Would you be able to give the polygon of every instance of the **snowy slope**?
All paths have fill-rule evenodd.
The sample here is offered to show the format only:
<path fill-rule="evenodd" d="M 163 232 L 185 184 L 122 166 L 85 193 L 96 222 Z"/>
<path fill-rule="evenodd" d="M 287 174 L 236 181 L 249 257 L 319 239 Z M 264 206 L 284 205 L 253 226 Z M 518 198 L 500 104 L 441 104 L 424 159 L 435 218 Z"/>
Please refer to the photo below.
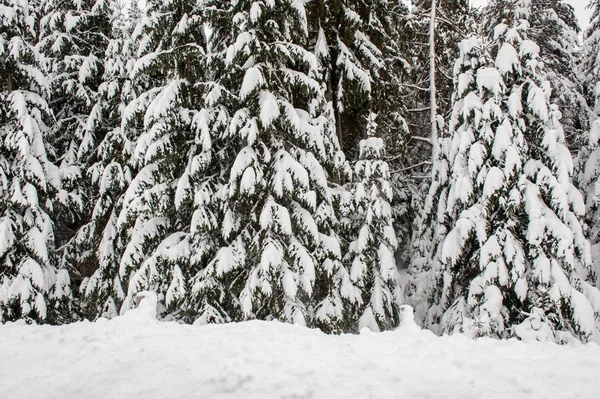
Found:
<path fill-rule="evenodd" d="M 142 306 L 114 320 L 94 323 L 84 322 L 59 327 L 18 325 L 13 323 L 0 326 L 0 398 L 311 398 L 597 398 L 599 394 L 600 346 L 593 344 L 575 347 L 485 339 L 472 341 L 460 336 L 438 338 L 405 320 L 399 331 L 356 335 L 330 336 L 301 327 L 273 322 L 251 322 L 200 327 L 159 322 L 153 319 L 152 310 L 142 302 Z"/>

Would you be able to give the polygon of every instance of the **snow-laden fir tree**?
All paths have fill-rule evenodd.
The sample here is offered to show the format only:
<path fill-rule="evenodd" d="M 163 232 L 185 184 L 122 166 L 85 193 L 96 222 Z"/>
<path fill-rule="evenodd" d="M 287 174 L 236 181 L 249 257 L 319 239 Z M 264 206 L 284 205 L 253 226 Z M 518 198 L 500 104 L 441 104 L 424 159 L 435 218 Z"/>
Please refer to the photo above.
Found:
<path fill-rule="evenodd" d="M 342 263 L 340 244 L 335 232 L 337 218 L 334 211 L 329 183 L 333 172 L 345 164 L 334 130 L 331 105 L 326 102 L 317 57 L 306 49 L 308 30 L 306 10 L 302 2 L 286 0 L 276 2 L 246 1 L 233 2 L 210 2 L 206 6 L 212 14 L 222 16 L 211 20 L 215 51 L 225 47 L 223 67 L 212 95 L 213 106 L 221 111 L 210 119 L 210 131 L 219 132 L 219 140 L 226 144 L 229 162 L 221 161 L 221 168 L 227 168 L 228 180 L 221 190 L 223 218 L 219 228 L 224 243 L 196 284 L 207 278 L 220 282 L 232 294 L 232 317 L 244 319 L 271 319 L 316 326 L 328 331 L 341 331 L 345 302 L 358 300 L 356 292 Z M 221 115 L 229 117 L 224 122 Z"/>
<path fill-rule="evenodd" d="M 358 159 L 359 142 L 363 137 L 370 112 L 378 114 L 378 135 L 386 142 L 387 152 L 386 158 L 390 160 L 390 167 L 398 170 L 391 178 L 397 200 L 394 209 L 395 223 L 402 245 L 400 251 L 407 255 L 403 249 L 408 246 L 414 210 L 410 203 L 416 190 L 413 182 L 402 172 L 412 160 L 408 150 L 409 130 L 404 118 L 407 100 L 405 81 L 412 64 L 404 56 L 413 54 L 406 44 L 409 35 L 405 32 L 412 32 L 408 9 L 402 2 L 383 0 L 372 1 L 354 0 L 321 0 L 307 4 L 311 43 L 314 43 L 315 53 L 322 67 L 327 86 L 326 97 L 332 99 L 334 109 L 335 125 L 339 140 L 348 159 Z"/>
<path fill-rule="evenodd" d="M 53 219 L 59 206 L 72 199 L 71 194 L 63 189 L 60 169 L 52 162 L 53 149 L 48 142 L 53 115 L 48 105 L 48 78 L 44 70 L 45 58 L 38 47 L 40 3 L 36 1 L 16 1 L 4 2 L 0 9 L 0 126 L 0 322 L 23 319 L 29 322 L 60 322 L 69 319 L 70 285 L 68 271 L 56 267 L 56 254 Z"/>
<path fill-rule="evenodd" d="M 359 159 L 355 165 L 348 206 L 349 229 L 354 239 L 349 245 L 349 251 L 345 258 L 349 268 L 351 280 L 361 291 L 361 298 L 348 316 L 355 332 L 365 327 L 375 331 L 393 328 L 398 324 L 398 310 L 396 300 L 396 267 L 394 253 L 397 246 L 397 241 L 394 229 L 391 202 L 393 194 L 389 180 L 390 172 L 388 164 L 383 160 L 384 152 L 384 143 L 382 138 L 376 136 L 377 126 L 375 114 L 371 113 L 367 125 L 367 137 L 360 141 Z"/>
<path fill-rule="evenodd" d="M 449 140 L 446 121 L 451 113 L 453 85 L 452 71 L 460 50 L 459 42 L 477 29 L 475 21 L 476 11 L 471 8 L 469 2 L 464 0 L 439 1 L 417 0 L 411 13 L 413 32 L 408 43 L 419 43 L 410 47 L 410 52 L 415 60 L 409 79 L 410 94 L 408 120 L 411 125 L 411 172 L 421 171 L 419 177 L 428 176 L 423 170 L 429 170 L 432 179 L 429 185 L 427 181 L 416 187 L 413 196 L 418 202 L 414 207 L 412 226 L 412 237 L 409 256 L 408 276 L 403 287 L 404 300 L 413 307 L 416 319 L 420 324 L 424 322 L 429 306 L 426 296 L 434 261 L 440 248 L 439 241 L 447 232 L 443 223 L 444 217 L 443 205 L 446 201 L 447 194 Z M 432 160 L 431 170 L 426 169 Z M 427 36 L 427 41 L 420 39 Z"/>
<path fill-rule="evenodd" d="M 584 84 L 578 71 L 577 65 L 581 58 L 580 28 L 573 7 L 566 0 L 551 2 L 539 0 L 539 5 L 533 4 L 531 22 L 532 38 L 540 47 L 540 53 L 547 72 L 547 77 L 553 88 L 551 103 L 559 105 L 563 116 L 561 120 L 565 133 L 565 141 L 571 152 L 575 153 L 580 150 L 585 140 L 585 133 L 589 126 L 589 117 L 590 107 L 594 104 L 586 102 Z"/>
<path fill-rule="evenodd" d="M 150 1 L 133 35 L 139 45 L 138 58 L 128 75 L 135 85 L 143 84 L 143 88 L 124 110 L 121 127 L 126 134 L 141 121 L 143 131 L 132 143 L 128 163 L 134 172 L 111 222 L 115 224 L 110 230 L 125 246 L 116 266 L 112 260 L 104 266 L 99 279 L 89 281 L 99 286 L 110 284 L 110 278 L 119 278 L 120 284 L 113 284 L 113 297 L 120 295 L 116 288 L 122 287 L 124 296 L 119 310 L 123 312 L 134 306 L 137 292 L 148 290 L 156 292 L 163 309 L 162 316 L 168 315 L 194 320 L 181 312 L 190 298 L 188 282 L 212 255 L 212 236 L 203 235 L 204 230 L 198 228 L 198 215 L 193 213 L 195 208 L 208 209 L 203 206 L 203 200 L 215 202 L 216 180 L 224 171 L 223 165 L 216 165 L 212 157 L 212 133 L 205 128 L 204 118 L 206 58 L 206 32 L 203 17 L 203 8 L 196 4 L 184 1 Z M 213 215 L 212 224 L 216 229 L 218 219 Z"/>
<path fill-rule="evenodd" d="M 600 249 L 600 210 L 600 63 L 599 59 L 600 51 L 600 2 L 594 0 L 590 5 L 592 9 L 592 17 L 590 25 L 584 36 L 584 43 L 580 68 L 587 91 L 588 102 L 593 105 L 587 142 L 578 155 L 580 166 L 578 182 L 584 193 L 586 208 L 586 215 L 585 220 L 587 227 L 587 237 L 591 241 L 594 266 L 596 277 L 600 277 L 600 264 L 596 255 Z M 597 283 L 600 284 L 600 278 Z"/>
<path fill-rule="evenodd" d="M 543 66 L 539 59 L 539 46 L 528 38 L 530 7 L 529 0 L 512 2 L 506 21 L 495 27 L 491 43 L 470 39 L 461 43 L 461 55 L 455 67 L 455 93 L 453 114 L 450 128 L 452 142 L 446 154 L 449 161 L 449 172 L 442 216 L 437 217 L 447 234 L 439 235 L 430 295 L 432 303 L 427 322 L 437 332 L 463 332 L 473 336 L 487 335 L 500 337 L 515 336 L 528 339 L 567 341 L 571 334 L 584 342 L 594 339 L 598 313 L 598 292 L 590 283 L 590 250 L 579 221 L 584 212 L 583 200 L 571 181 L 573 162 L 564 140 L 558 107 L 550 104 L 551 85 L 544 78 Z"/>
<path fill-rule="evenodd" d="M 578 152 L 585 140 L 584 134 L 588 127 L 589 107 L 585 97 L 583 83 L 577 67 L 580 57 L 580 36 L 581 32 L 573 6 L 564 0 L 555 1 L 539 0 L 532 0 L 531 5 L 531 14 L 529 21 L 531 26 L 530 37 L 540 48 L 540 58 L 544 63 L 546 78 L 553 87 L 550 102 L 559 106 L 562 114 L 561 123 L 564 131 L 566 144 L 572 153 Z"/>
<path fill-rule="evenodd" d="M 600 63 L 598 59 L 598 55 L 600 46 L 600 1 L 596 0 L 591 0 L 589 6 L 592 12 L 589 26 L 583 34 L 583 44 L 581 54 L 581 59 L 580 66 L 578 71 L 584 84 L 586 97 L 589 104 L 593 107 L 597 114 L 598 99 L 600 92 L 598 88 L 598 78 L 600 74 Z"/>
<path fill-rule="evenodd" d="M 584 94 L 584 87 L 577 66 L 580 56 L 580 30 L 573 6 L 567 0 L 531 0 L 529 6 L 531 10 L 528 20 L 530 24 L 529 38 L 535 42 L 540 48 L 539 58 L 544 62 L 545 77 L 553 87 L 550 102 L 559 106 L 562 114 L 561 123 L 563 127 L 566 142 L 571 152 L 575 154 L 584 143 L 584 133 L 587 129 L 589 107 Z M 510 11 L 505 1 L 494 1 L 489 3 L 484 12 L 483 22 L 486 32 L 490 32 Z"/>
<path fill-rule="evenodd" d="M 137 43 L 132 38 L 134 25 L 122 3 L 111 3 L 111 38 L 102 61 L 105 67 L 98 94 L 87 121 L 84 135 L 79 151 L 79 159 L 85 164 L 85 173 L 83 177 L 90 181 L 92 188 L 89 195 L 92 210 L 90 221 L 81 227 L 64 251 L 65 262 L 71 265 L 70 270 L 78 271 L 85 277 L 80 287 L 84 316 L 94 318 L 99 316 L 110 317 L 118 315 L 120 305 L 124 298 L 126 290 L 118 274 L 118 265 L 129 237 L 120 235 L 116 225 L 123 202 L 123 194 L 129 185 L 136 170 L 129 162 L 135 141 L 139 135 L 139 129 L 134 120 L 121 124 L 127 107 L 137 96 L 146 82 L 134 82 L 129 76 L 136 58 Z"/>
<path fill-rule="evenodd" d="M 228 39 L 233 37 L 229 27 L 229 14 L 220 12 L 221 2 L 206 1 L 195 4 L 181 1 L 170 4 L 158 2 L 148 9 L 148 41 L 157 43 L 136 63 L 146 70 L 159 69 L 166 72 L 164 79 L 165 85 L 158 94 L 164 98 L 151 107 L 151 112 L 156 113 L 151 122 L 156 130 L 149 138 L 165 149 L 165 154 L 156 160 L 170 164 L 170 175 L 162 175 L 161 180 L 172 180 L 169 197 L 172 205 L 161 212 L 171 219 L 169 233 L 149 255 L 132 277 L 129 285 L 128 300 L 132 299 L 136 292 L 149 289 L 157 291 L 168 312 L 175 317 L 198 324 L 226 322 L 239 319 L 240 314 L 236 299 L 213 274 L 216 254 L 223 242 L 220 230 L 223 222 L 222 187 L 226 182 L 233 155 L 230 139 L 221 139 L 230 121 L 229 111 L 222 103 L 222 97 L 229 95 L 221 80 L 226 74 L 224 65 Z M 169 32 L 174 32 L 170 42 L 161 39 Z M 156 26 L 166 27 L 164 32 L 156 31 Z M 149 142 L 144 144 L 150 150 L 153 145 Z"/>
<path fill-rule="evenodd" d="M 49 104 L 54 113 L 55 121 L 52 126 L 51 142 L 56 150 L 55 155 L 67 188 L 78 195 L 74 200 L 57 210 L 56 227 L 56 242 L 62 247 L 74 234 L 79 226 L 85 221 L 90 210 L 88 206 L 89 186 L 84 178 L 82 170 L 85 166 L 80 156 L 80 146 L 84 145 L 88 118 L 96 99 L 104 68 L 102 62 L 110 34 L 109 11 L 108 2 L 103 0 L 65 1 L 44 0 L 42 6 L 43 16 L 40 21 L 40 47 L 49 60 L 47 67 L 49 77 L 50 100 Z"/>
<path fill-rule="evenodd" d="M 431 305 L 429 291 L 430 281 L 435 270 L 440 270 L 439 260 L 441 248 L 440 244 L 447 233 L 447 228 L 445 224 L 445 207 L 448 195 L 449 163 L 449 149 L 451 142 L 450 137 L 441 137 L 438 142 L 436 154 L 431 171 L 431 183 L 425 191 L 421 212 L 415 216 L 414 231 L 411 244 L 410 263 L 408 269 L 408 275 L 402 286 L 404 301 L 413 308 L 416 323 L 426 327 L 427 314 Z"/>

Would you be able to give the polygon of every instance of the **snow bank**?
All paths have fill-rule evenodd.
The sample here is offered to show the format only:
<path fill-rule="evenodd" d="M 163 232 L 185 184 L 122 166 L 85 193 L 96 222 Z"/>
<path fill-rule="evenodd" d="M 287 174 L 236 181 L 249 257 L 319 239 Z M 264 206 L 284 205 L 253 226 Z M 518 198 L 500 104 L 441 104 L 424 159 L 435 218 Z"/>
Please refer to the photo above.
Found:
<path fill-rule="evenodd" d="M 0 350 L 3 360 L 0 364 L 0 398 L 11 398 L 236 398 L 518 398 L 567 397 L 598 398 L 597 378 L 600 373 L 600 346 L 593 344 L 571 347 L 545 343 L 525 343 L 514 340 L 500 341 L 486 338 L 473 341 L 462 336 L 440 337 L 417 329 L 407 308 L 402 309 L 403 324 L 397 331 L 382 333 L 363 332 L 359 335 L 329 336 L 314 330 L 287 324 L 257 321 L 226 325 L 192 326 L 153 320 L 152 298 L 145 298 L 138 308 L 110 321 L 84 322 L 58 327 L 25 325 L 14 323 L 0 326 Z"/>

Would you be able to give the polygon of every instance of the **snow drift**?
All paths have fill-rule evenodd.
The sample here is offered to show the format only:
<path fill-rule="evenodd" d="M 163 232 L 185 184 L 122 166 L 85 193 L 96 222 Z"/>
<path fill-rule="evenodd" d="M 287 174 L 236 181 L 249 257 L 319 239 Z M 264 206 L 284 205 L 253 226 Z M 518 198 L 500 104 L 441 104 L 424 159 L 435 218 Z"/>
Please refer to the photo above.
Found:
<path fill-rule="evenodd" d="M 57 327 L 10 323 L 0 326 L 0 348 L 4 361 L 0 363 L 0 398 L 135 398 L 378 398 L 524 398 L 561 397 L 596 398 L 598 394 L 597 378 L 600 373 L 600 346 L 595 344 L 567 346 L 536 342 L 524 343 L 516 340 L 500 341 L 487 338 L 471 340 L 463 336 L 438 337 L 415 326 L 410 308 L 404 307 L 401 327 L 395 331 L 374 334 L 366 329 L 359 335 L 332 336 L 302 327 L 274 322 L 256 321 L 224 325 L 194 326 L 157 321 L 154 317 L 152 297 L 143 299 L 139 307 L 110 321 L 84 322 Z"/>

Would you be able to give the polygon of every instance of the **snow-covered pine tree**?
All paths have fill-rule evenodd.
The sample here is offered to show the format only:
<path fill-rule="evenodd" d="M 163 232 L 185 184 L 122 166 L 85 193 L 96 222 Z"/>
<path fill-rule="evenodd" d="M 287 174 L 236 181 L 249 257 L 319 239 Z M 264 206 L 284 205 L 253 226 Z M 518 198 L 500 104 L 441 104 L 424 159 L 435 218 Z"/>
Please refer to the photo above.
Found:
<path fill-rule="evenodd" d="M 65 1 L 45 0 L 42 4 L 43 17 L 40 22 L 41 35 L 40 46 L 42 50 L 49 59 L 48 68 L 50 95 L 49 105 L 53 111 L 56 120 L 51 127 L 50 141 L 55 149 L 54 156 L 66 189 L 73 193 L 71 200 L 55 210 L 56 215 L 56 235 L 57 245 L 65 252 L 61 262 L 61 267 L 80 266 L 67 260 L 74 254 L 69 254 L 74 248 L 68 244 L 78 230 L 89 218 L 91 211 L 88 199 L 94 190 L 84 177 L 85 160 L 81 153 L 80 147 L 87 147 L 88 136 L 88 119 L 93 106 L 97 102 L 98 90 L 104 69 L 103 60 L 110 35 L 110 28 L 108 2 L 103 0 Z M 73 274 L 78 277 L 82 270 L 72 269 Z"/>
<path fill-rule="evenodd" d="M 92 319 L 101 316 L 109 318 L 118 315 L 126 290 L 118 274 L 120 260 L 129 238 L 119 234 L 116 224 L 123 203 L 124 193 L 131 182 L 132 176 L 136 171 L 129 162 L 135 141 L 141 129 L 132 121 L 122 124 L 123 116 L 129 105 L 145 85 L 147 79 L 130 80 L 129 76 L 136 58 L 137 42 L 132 39 L 133 25 L 124 3 L 112 2 L 111 7 L 111 37 L 102 62 L 105 67 L 98 94 L 87 121 L 85 133 L 79 149 L 79 158 L 85 165 L 85 177 L 91 182 L 90 199 L 92 206 L 91 220 L 80 228 L 64 250 L 65 263 L 72 265 L 70 269 L 79 271 L 84 279 L 80 285 L 83 315 Z"/>
<path fill-rule="evenodd" d="M 584 43 L 580 68 L 583 77 L 584 85 L 587 89 L 587 96 L 589 104 L 593 105 L 591 116 L 589 132 L 586 143 L 578 155 L 579 163 L 579 171 L 578 182 L 584 193 L 586 208 L 586 215 L 585 220 L 587 227 L 587 237 L 591 241 L 594 266 L 598 286 L 600 289 L 600 263 L 597 256 L 600 252 L 600 64 L 599 60 L 600 50 L 600 1 L 594 0 L 590 5 L 592 9 L 592 17 L 589 28 L 584 34 Z"/>
<path fill-rule="evenodd" d="M 439 218 L 448 232 L 439 242 L 440 249 L 434 262 L 435 274 L 431 293 L 433 305 L 430 309 L 428 323 L 438 332 L 464 332 L 473 336 L 486 335 L 505 337 L 515 335 L 522 338 L 553 339 L 561 342 L 569 340 L 570 333 L 583 342 L 593 340 L 598 316 L 598 291 L 589 284 L 590 251 L 579 221 L 584 211 L 583 200 L 571 181 L 573 162 L 564 140 L 558 107 L 550 103 L 550 84 L 544 78 L 543 66 L 539 59 L 539 47 L 528 38 L 530 7 L 529 0 L 519 0 L 503 9 L 505 21 L 495 27 L 491 43 L 483 43 L 473 39 L 462 42 L 461 55 L 455 67 L 455 98 L 451 125 L 452 143 L 448 152 L 450 171 L 443 217 Z"/>
<path fill-rule="evenodd" d="M 394 200 L 392 205 L 393 225 L 398 243 L 395 247 L 395 255 L 404 266 L 409 263 L 413 223 L 421 207 L 420 200 L 422 200 L 420 185 L 423 181 L 419 178 L 413 180 L 412 173 L 419 173 L 423 168 L 414 166 L 420 162 L 411 145 L 411 133 L 406 117 L 412 104 L 407 100 L 415 90 L 407 85 L 413 67 L 412 52 L 407 38 L 414 34 L 414 29 L 411 23 L 410 13 L 404 2 L 386 1 L 363 2 L 359 9 L 365 16 L 364 33 L 369 40 L 381 53 L 379 65 L 371 60 L 367 52 L 358 47 L 357 53 L 364 58 L 360 60 L 361 64 L 379 68 L 372 71 L 371 111 L 377 115 L 377 135 L 384 141 L 386 150 L 383 159 L 388 163 L 390 170 L 389 181 L 392 186 Z M 364 116 L 369 119 L 368 111 Z M 368 14 L 363 10 L 371 10 Z"/>
<path fill-rule="evenodd" d="M 287 0 L 269 2 L 244 0 L 236 2 L 210 1 L 206 6 L 212 15 L 221 15 L 210 20 L 214 40 L 210 45 L 224 61 L 218 77 L 213 106 L 222 111 L 210 118 L 210 130 L 218 132 L 230 158 L 221 160 L 223 169 L 227 166 L 228 180 L 222 189 L 223 219 L 220 231 L 225 242 L 200 278 L 221 282 L 233 296 L 231 304 L 227 304 L 236 319 L 273 319 L 316 326 L 328 331 L 340 331 L 343 327 L 344 301 L 357 300 L 346 269 L 342 266 L 340 243 L 334 231 L 337 222 L 328 185 L 333 173 L 344 164 L 333 126 L 330 106 L 325 100 L 324 90 L 316 57 L 306 49 L 308 33 L 306 10 L 302 2 Z M 220 115 L 229 116 L 228 120 L 222 121 Z"/>
<path fill-rule="evenodd" d="M 583 34 L 584 41 L 581 53 L 581 58 L 580 67 L 577 72 L 579 73 L 586 89 L 584 93 L 588 102 L 595 112 L 598 113 L 598 103 L 600 92 L 598 88 L 598 84 L 600 73 L 600 64 L 598 60 L 598 55 L 600 47 L 600 0 L 591 0 L 589 6 L 592 12 L 589 26 Z"/>
<path fill-rule="evenodd" d="M 367 125 L 367 137 L 360 142 L 359 158 L 354 168 L 354 178 L 351 184 L 348 214 L 350 233 L 355 238 L 349 245 L 349 251 L 345 258 L 349 269 L 352 282 L 361 290 L 361 298 L 354 308 L 355 313 L 348 315 L 354 332 L 366 327 L 376 331 L 394 328 L 398 322 L 398 310 L 396 300 L 396 268 L 394 252 L 398 244 L 394 229 L 391 203 L 392 197 L 392 188 L 389 181 L 390 173 L 388 164 L 383 160 L 384 152 L 384 143 L 382 138 L 376 136 L 377 131 L 376 114 L 370 113 Z"/>
<path fill-rule="evenodd" d="M 406 42 L 408 37 L 407 32 L 412 32 L 408 9 L 402 2 L 383 0 L 372 1 L 356 0 L 321 0 L 308 3 L 310 37 L 323 70 L 327 88 L 326 97 L 332 99 L 337 133 L 347 159 L 358 159 L 359 141 L 364 138 L 367 120 L 371 111 L 378 115 L 378 135 L 386 142 L 386 157 L 390 162 L 390 167 L 397 171 L 390 177 L 397 200 L 393 209 L 395 224 L 401 244 L 400 251 L 406 259 L 408 254 L 404 249 L 409 246 L 414 209 L 411 202 L 417 189 L 404 171 L 413 159 L 408 151 L 409 129 L 404 117 L 407 99 L 405 82 L 412 65 L 404 56 L 411 53 Z"/>
<path fill-rule="evenodd" d="M 583 132 L 587 131 L 589 115 L 589 107 L 585 97 L 583 83 L 578 72 L 577 64 L 580 56 L 580 30 L 573 6 L 565 0 L 530 0 L 531 13 L 528 18 L 530 29 L 528 35 L 540 48 L 540 58 L 544 63 L 545 76 L 553 88 L 550 100 L 552 104 L 558 105 L 561 110 L 562 116 L 561 122 L 565 135 L 565 140 L 572 153 L 577 153 L 586 140 Z M 504 14 L 506 5 L 502 2 L 491 2 L 486 12 L 488 18 L 483 18 L 488 34 L 500 21 Z"/>
<path fill-rule="evenodd" d="M 583 79 L 586 84 L 587 90 L 586 94 L 588 99 L 588 102 L 595 105 L 595 100 L 597 95 L 595 85 L 589 88 L 589 83 L 594 83 L 597 72 L 596 68 L 598 63 L 596 57 L 598 53 L 598 47 L 600 43 L 600 0 L 591 0 L 588 7 L 591 9 L 591 15 L 588 28 L 583 32 L 584 44 L 582 54 L 582 65 L 581 72 L 583 72 Z"/>
<path fill-rule="evenodd" d="M 428 326 L 427 315 L 431 306 L 430 285 L 435 271 L 440 269 L 439 261 L 441 248 L 440 244 L 447 233 L 445 213 L 448 193 L 449 167 L 450 169 L 449 151 L 451 143 L 451 137 L 439 137 L 438 147 L 431 171 L 431 183 L 424 192 L 424 200 L 420 214 L 416 214 L 411 245 L 410 261 L 407 278 L 403 282 L 403 300 L 413 308 L 415 321 L 422 326 Z"/>
<path fill-rule="evenodd" d="M 118 276 L 126 292 L 120 312 L 124 312 L 135 305 L 136 293 L 146 290 L 155 291 L 164 310 L 160 315 L 195 320 L 195 314 L 187 315 L 183 310 L 202 311 L 186 304 L 190 298 L 189 281 L 213 254 L 212 236 L 203 234 L 206 230 L 197 228 L 199 215 L 194 210 L 208 212 L 204 201 L 218 204 L 218 198 L 213 195 L 224 168 L 215 163 L 213 156 L 212 132 L 206 129 L 204 106 L 208 89 L 206 84 L 207 40 L 202 7 L 186 1 L 150 1 L 134 35 L 139 38 L 138 58 L 129 75 L 135 83 L 148 79 L 148 86 L 125 108 L 122 124 L 126 129 L 142 116 L 144 130 L 134 143 L 129 162 L 136 172 L 124 194 L 114 229 L 126 244 L 118 266 Z M 218 220 L 214 215 L 211 219 L 215 230 Z M 105 276 L 112 276 L 114 272 L 106 271 Z"/>
<path fill-rule="evenodd" d="M 583 83 L 577 67 L 580 57 L 581 48 L 580 37 L 581 32 L 573 6 L 564 0 L 550 2 L 540 0 L 532 2 L 532 11 L 530 19 L 531 29 L 531 37 L 540 47 L 540 57 L 544 63 L 547 79 L 552 84 L 553 90 L 550 101 L 561 109 L 562 117 L 561 121 L 565 134 L 565 141 L 571 152 L 575 154 L 583 146 L 585 139 L 585 133 L 588 129 L 590 106 L 585 97 Z"/>
<path fill-rule="evenodd" d="M 70 194 L 63 189 L 60 170 L 51 160 L 52 147 L 48 145 L 49 125 L 53 116 L 47 103 L 48 93 L 48 78 L 44 70 L 45 59 L 38 46 L 40 5 L 38 1 L 9 1 L 0 6 L 0 145 L 0 322 L 23 319 L 29 322 L 48 322 L 53 323 L 68 320 L 70 316 L 70 284 L 68 271 L 56 267 L 54 224 L 55 211 L 61 202 L 69 201 Z"/>
<path fill-rule="evenodd" d="M 178 203 L 189 203 L 193 209 L 190 230 L 193 253 L 190 253 L 190 262 L 195 265 L 195 274 L 190 276 L 188 293 L 183 307 L 187 318 L 196 324 L 219 323 L 242 320 L 243 317 L 235 291 L 225 285 L 222 273 L 219 269 L 218 252 L 226 243 L 222 233 L 224 217 L 223 204 L 225 192 L 222 187 L 227 183 L 236 151 L 236 141 L 231 139 L 228 132 L 232 127 L 232 116 L 234 109 L 231 102 L 235 97 L 230 91 L 232 74 L 232 70 L 227 60 L 231 44 L 236 42 L 237 34 L 232 25 L 231 5 L 214 0 L 204 2 L 202 11 L 205 25 L 208 33 L 205 66 L 206 71 L 203 84 L 204 97 L 200 108 L 194 119 L 194 126 L 196 133 L 197 154 L 192 158 L 186 175 L 180 181 L 178 187 Z"/>

